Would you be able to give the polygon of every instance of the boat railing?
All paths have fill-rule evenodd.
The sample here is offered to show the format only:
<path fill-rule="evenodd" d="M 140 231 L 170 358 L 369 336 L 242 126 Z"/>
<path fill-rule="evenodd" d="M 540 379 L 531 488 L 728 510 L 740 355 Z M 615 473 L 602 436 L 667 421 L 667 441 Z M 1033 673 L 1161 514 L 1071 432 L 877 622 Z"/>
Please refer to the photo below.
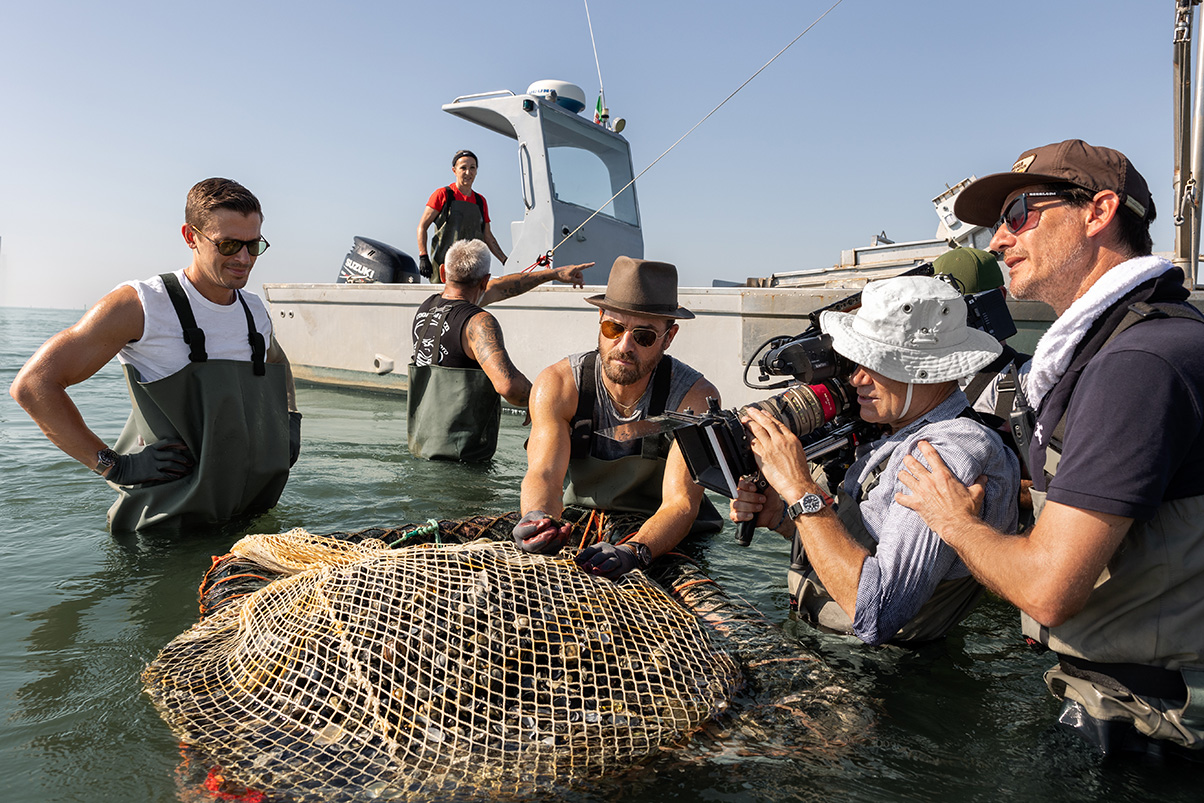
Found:
<path fill-rule="evenodd" d="M 504 90 L 498 90 L 482 93 L 473 94 L 456 97 L 451 103 L 457 103 L 465 101 L 497 96 L 516 96 L 513 91 L 506 89 Z"/>

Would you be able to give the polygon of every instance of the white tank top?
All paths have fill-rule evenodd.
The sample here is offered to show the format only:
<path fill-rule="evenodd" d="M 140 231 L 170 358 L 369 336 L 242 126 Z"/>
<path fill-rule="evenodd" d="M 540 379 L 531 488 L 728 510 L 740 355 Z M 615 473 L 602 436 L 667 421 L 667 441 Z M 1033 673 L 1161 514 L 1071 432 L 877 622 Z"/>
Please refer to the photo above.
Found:
<path fill-rule="evenodd" d="M 144 330 L 141 338 L 124 346 L 117 355 L 121 364 L 133 366 L 139 373 L 143 382 L 151 382 L 175 374 L 189 363 L 190 347 L 184 342 L 181 324 L 161 278 L 157 276 L 147 280 L 126 282 L 119 286 L 132 286 L 137 293 L 144 312 Z M 210 360 L 227 360 L 250 361 L 251 355 L 245 311 L 237 299 L 231 305 L 219 305 L 203 297 L 188 280 L 182 269 L 175 272 L 189 301 L 198 326 L 205 334 L 205 350 Z M 256 327 L 270 347 L 272 331 L 271 319 L 262 300 L 253 293 L 240 290 L 252 314 Z"/>

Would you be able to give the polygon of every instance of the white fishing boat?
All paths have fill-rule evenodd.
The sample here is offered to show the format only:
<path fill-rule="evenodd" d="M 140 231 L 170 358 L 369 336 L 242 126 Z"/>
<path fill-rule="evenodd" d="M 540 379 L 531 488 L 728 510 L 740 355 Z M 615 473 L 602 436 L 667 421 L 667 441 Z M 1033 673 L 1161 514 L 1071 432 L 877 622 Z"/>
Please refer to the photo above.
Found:
<path fill-rule="evenodd" d="M 550 257 L 553 266 L 591 262 L 584 289 L 547 285 L 489 307 L 500 323 L 513 361 L 529 378 L 569 353 L 592 348 L 597 338 L 597 310 L 583 299 L 603 292 L 610 266 L 618 255 L 643 257 L 643 234 L 629 144 L 604 107 L 592 118 L 583 116 L 585 94 L 575 85 L 560 81 L 539 81 L 520 94 L 502 91 L 459 97 L 442 107 L 444 111 L 517 141 L 523 220 L 512 222 L 509 265 L 521 268 Z M 724 405 L 740 405 L 763 398 L 769 392 L 745 386 L 745 367 L 769 338 L 800 333 L 807 325 L 806 314 L 854 293 L 868 280 L 895 275 L 933 259 L 953 246 L 987 247 L 992 231 L 957 220 L 953 213 L 954 200 L 972 176 L 932 198 L 938 225 L 932 238 L 894 243 L 881 234 L 864 247 L 845 250 L 836 264 L 751 278 L 744 282 L 716 281 L 712 287 L 680 287 L 678 300 L 698 317 L 685 323 L 672 348 L 674 355 L 703 372 L 720 390 Z M 288 354 L 296 377 L 309 382 L 386 391 L 406 391 L 406 367 L 412 351 L 410 328 L 417 306 L 440 287 L 421 284 L 415 269 L 377 272 L 369 262 L 391 258 L 401 267 L 414 264 L 410 257 L 381 243 L 356 237 L 338 282 L 264 284 L 278 339 Z M 1193 105 L 1192 27 L 1198 0 L 1176 0 L 1173 36 L 1175 179 L 1170 207 L 1177 225 L 1174 252 L 1167 255 L 1185 271 L 1190 289 L 1196 286 L 1201 214 L 1198 178 L 1204 175 L 1204 58 L 1196 57 Z M 1029 352 L 1054 316 L 1052 310 L 1041 302 L 1008 300 L 1018 331 L 1010 343 Z M 388 272 L 390 281 L 342 281 L 343 277 L 379 279 Z M 1193 289 L 1192 301 L 1204 310 L 1204 298 Z"/>
<path fill-rule="evenodd" d="M 643 239 L 629 143 L 607 120 L 597 122 L 578 113 L 584 107 L 582 90 L 564 82 L 540 81 L 521 94 L 505 91 L 458 97 L 442 110 L 517 141 L 524 219 L 511 224 L 510 266 L 529 266 L 551 252 L 554 266 L 594 261 L 583 290 L 550 284 L 489 307 L 502 326 L 509 352 L 520 370 L 530 377 L 571 352 L 591 349 L 597 338 L 597 310 L 583 299 L 603 292 L 611 264 L 618 255 L 643 257 Z M 773 336 L 798 333 L 806 327 L 806 313 L 849 295 L 870 279 L 889 276 L 931 260 L 953 245 L 986 247 L 991 231 L 956 220 L 952 213 L 953 201 L 969 179 L 939 194 L 932 202 L 939 222 L 931 239 L 894 243 L 879 235 L 867 247 L 848 249 L 834 266 L 772 274 L 743 283 L 717 282 L 715 287 L 681 287 L 679 302 L 696 314 L 672 345 L 673 354 L 704 373 L 719 388 L 725 405 L 749 403 L 767 394 L 744 386 L 743 368 L 761 344 Z M 309 382 L 383 391 L 406 391 L 406 367 L 412 351 L 410 328 L 417 306 L 440 287 L 419 283 L 416 272 L 375 270 L 372 262 L 394 256 L 404 265 L 410 258 L 378 242 L 357 237 L 338 282 L 264 284 L 278 339 L 289 356 L 296 378 Z M 1052 311 L 1037 302 L 1012 302 L 1012 312 L 1021 329 L 1020 346 L 1030 345 L 1052 317 Z M 390 274 L 392 281 L 345 281 Z"/>

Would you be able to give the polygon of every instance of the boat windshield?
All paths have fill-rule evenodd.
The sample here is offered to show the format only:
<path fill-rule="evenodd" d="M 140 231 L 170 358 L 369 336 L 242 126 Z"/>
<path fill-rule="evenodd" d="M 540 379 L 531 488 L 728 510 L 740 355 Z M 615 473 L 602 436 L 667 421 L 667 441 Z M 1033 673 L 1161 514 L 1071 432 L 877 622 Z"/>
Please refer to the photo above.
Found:
<path fill-rule="evenodd" d="M 599 128 L 594 132 L 589 126 L 567 125 L 556 119 L 556 115 L 545 115 L 543 124 L 554 197 L 560 202 L 581 206 L 593 213 L 633 179 L 629 153 L 623 143 Z M 634 186 L 630 186 L 600 213 L 632 225 L 639 225 Z"/>

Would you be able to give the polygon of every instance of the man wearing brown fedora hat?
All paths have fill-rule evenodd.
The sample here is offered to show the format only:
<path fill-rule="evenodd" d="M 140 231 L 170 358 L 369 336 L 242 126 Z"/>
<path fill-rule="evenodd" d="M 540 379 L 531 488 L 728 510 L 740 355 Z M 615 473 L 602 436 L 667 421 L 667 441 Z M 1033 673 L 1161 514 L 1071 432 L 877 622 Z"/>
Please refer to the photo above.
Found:
<path fill-rule="evenodd" d="M 672 411 L 705 409 L 708 396 L 719 400 L 718 390 L 696 370 L 665 354 L 680 329 L 676 321 L 695 317 L 677 303 L 677 270 L 672 264 L 620 256 L 613 265 L 605 294 L 585 299 L 601 309 L 597 350 L 570 356 L 545 369 L 535 381 L 531 396 L 532 431 L 528 447 L 528 469 L 522 484 L 522 518 L 514 531 L 516 543 L 525 551 L 551 553 L 562 547 L 569 528 L 556 522 L 571 509 L 643 516 L 637 531 L 618 546 L 605 541 L 588 546 L 575 557 L 585 571 L 616 579 L 635 567 L 646 568 L 653 559 L 676 546 L 689 532 L 719 531 L 723 522 L 691 478 L 679 449 L 662 434 L 622 444 L 596 435 L 598 431 Z"/>
<path fill-rule="evenodd" d="M 975 516 L 981 489 L 953 480 L 933 450 L 920 444 L 926 466 L 909 457 L 899 477 L 911 493 L 899 493 L 897 501 L 917 511 L 960 556 L 983 583 L 1021 608 L 1024 635 L 1056 652 L 1059 663 L 1044 674 L 1050 691 L 1065 702 L 1059 722 L 1078 731 L 1105 753 L 1132 751 L 1180 752 L 1204 759 L 1204 324 L 1189 304 L 1182 271 L 1151 253 L 1154 204 L 1145 180 L 1121 152 L 1069 139 L 1023 153 L 1009 172 L 986 176 L 968 186 L 955 202 L 955 215 L 970 223 L 999 226 L 990 244 L 1010 270 L 1012 295 L 1047 302 L 1059 316 L 1038 343 L 1014 422 L 1033 434 L 1027 450 L 1037 522 L 1022 538 L 998 533 Z"/>

